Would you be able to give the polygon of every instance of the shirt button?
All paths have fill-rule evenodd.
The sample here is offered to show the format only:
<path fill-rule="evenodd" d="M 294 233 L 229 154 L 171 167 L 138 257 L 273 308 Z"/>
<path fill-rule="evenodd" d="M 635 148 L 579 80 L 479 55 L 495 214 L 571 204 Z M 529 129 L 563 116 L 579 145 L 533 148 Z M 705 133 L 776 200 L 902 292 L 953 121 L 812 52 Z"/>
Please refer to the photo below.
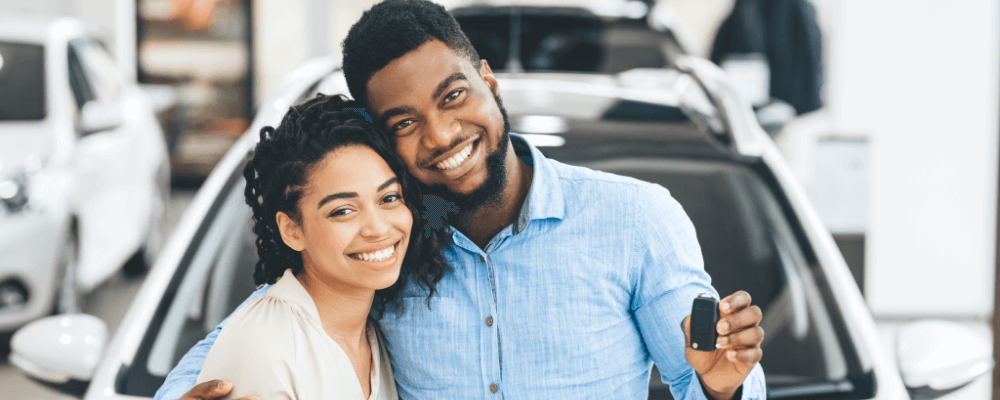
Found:
<path fill-rule="evenodd" d="M 493 324 L 493 318 L 491 317 L 487 317 L 485 321 L 487 326 L 492 326 Z"/>
<path fill-rule="evenodd" d="M 481 262 L 485 262 L 485 258 L 481 255 L 479 258 Z"/>
<path fill-rule="evenodd" d="M 496 384 L 492 384 L 491 383 L 490 388 L 491 393 L 496 393 L 498 389 L 498 386 Z"/>

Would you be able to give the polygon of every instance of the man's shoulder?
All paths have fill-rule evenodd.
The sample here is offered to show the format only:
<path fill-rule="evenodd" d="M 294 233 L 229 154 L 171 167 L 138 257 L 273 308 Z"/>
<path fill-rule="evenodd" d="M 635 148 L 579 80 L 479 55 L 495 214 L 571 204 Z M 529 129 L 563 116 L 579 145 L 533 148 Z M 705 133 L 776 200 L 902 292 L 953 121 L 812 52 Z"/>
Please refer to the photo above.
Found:
<path fill-rule="evenodd" d="M 577 190 L 592 190 L 592 194 L 599 195 L 606 192 L 618 196 L 623 195 L 660 194 L 669 196 L 669 190 L 658 184 L 645 181 L 636 178 L 579 166 L 570 165 L 551 159 L 549 161 L 555 170 L 561 184 Z"/>

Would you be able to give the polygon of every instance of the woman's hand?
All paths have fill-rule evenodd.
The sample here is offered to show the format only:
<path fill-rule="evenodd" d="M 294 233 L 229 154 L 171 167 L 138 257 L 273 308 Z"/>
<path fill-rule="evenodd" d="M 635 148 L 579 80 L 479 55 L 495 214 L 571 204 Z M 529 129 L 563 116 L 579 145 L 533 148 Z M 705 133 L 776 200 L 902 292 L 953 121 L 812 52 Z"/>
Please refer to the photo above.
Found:
<path fill-rule="evenodd" d="M 719 302 L 719 320 L 716 326 L 718 334 L 717 342 L 718 348 L 712 352 L 694 350 L 690 346 L 690 315 L 683 322 L 686 341 L 685 350 L 685 359 L 696 371 L 707 395 L 718 400 L 730 400 L 762 357 L 761 345 L 765 332 L 758 326 L 763 316 L 760 308 L 751 304 L 751 297 L 746 291 L 738 291 Z"/>

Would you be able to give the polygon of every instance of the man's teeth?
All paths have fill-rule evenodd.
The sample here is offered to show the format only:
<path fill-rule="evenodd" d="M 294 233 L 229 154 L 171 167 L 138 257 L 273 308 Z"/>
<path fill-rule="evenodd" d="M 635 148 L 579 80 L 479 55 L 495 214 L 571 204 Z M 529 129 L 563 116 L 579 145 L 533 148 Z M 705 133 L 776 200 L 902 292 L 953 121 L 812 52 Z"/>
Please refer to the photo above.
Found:
<path fill-rule="evenodd" d="M 351 256 L 357 259 L 365 261 L 383 261 L 387 259 L 393 255 L 395 250 L 395 245 L 379 251 L 368 253 L 357 253 Z"/>
<path fill-rule="evenodd" d="M 435 165 L 438 169 L 447 170 L 454 168 L 458 166 L 464 161 L 465 161 L 472 151 L 473 145 L 471 144 L 464 149 L 458 153 L 451 157 Z"/>

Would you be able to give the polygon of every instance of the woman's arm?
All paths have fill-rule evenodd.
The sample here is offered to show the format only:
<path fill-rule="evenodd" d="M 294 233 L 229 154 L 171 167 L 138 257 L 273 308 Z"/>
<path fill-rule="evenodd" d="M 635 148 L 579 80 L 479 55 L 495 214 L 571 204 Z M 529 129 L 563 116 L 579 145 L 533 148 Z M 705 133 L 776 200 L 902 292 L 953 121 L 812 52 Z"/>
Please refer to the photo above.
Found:
<path fill-rule="evenodd" d="M 293 330 L 300 328 L 292 314 L 291 308 L 283 301 L 265 296 L 253 302 L 235 314 L 222 331 L 209 352 L 197 381 L 199 383 L 216 379 L 233 382 L 234 386 L 229 398 L 239 398 L 245 396 L 257 396 L 262 399 L 297 399 L 296 355 Z"/>

